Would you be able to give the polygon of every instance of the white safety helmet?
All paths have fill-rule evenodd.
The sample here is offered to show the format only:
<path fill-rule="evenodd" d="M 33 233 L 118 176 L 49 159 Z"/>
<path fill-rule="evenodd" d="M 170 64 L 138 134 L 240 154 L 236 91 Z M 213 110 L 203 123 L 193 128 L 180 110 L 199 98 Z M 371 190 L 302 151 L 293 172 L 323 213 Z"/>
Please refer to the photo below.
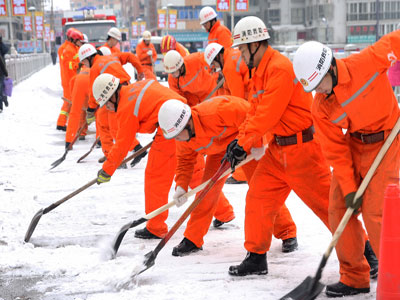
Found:
<path fill-rule="evenodd" d="M 294 70 L 296 77 L 301 83 L 303 87 L 306 92 L 310 92 L 314 90 L 320 83 L 330 68 L 333 57 L 332 50 L 328 47 L 319 42 L 315 41 L 310 41 L 301 45 L 297 50 L 294 56 L 293 65 Z"/>
<path fill-rule="evenodd" d="M 205 52 L 204 54 L 205 60 L 210 67 L 211 65 L 211 64 L 223 47 L 223 46 L 217 43 L 211 43 L 205 48 Z"/>
<path fill-rule="evenodd" d="M 104 73 L 98 76 L 94 81 L 92 88 L 93 95 L 96 101 L 99 105 L 101 107 L 103 107 L 106 103 L 116 91 L 119 85 L 120 79 L 110 74 Z"/>
<path fill-rule="evenodd" d="M 143 40 L 151 40 L 151 34 L 150 32 L 146 30 L 147 31 L 144 31 L 142 36 Z"/>
<path fill-rule="evenodd" d="M 173 73 L 178 70 L 180 69 L 184 62 L 183 58 L 180 53 L 175 50 L 170 50 L 165 54 L 163 63 L 164 63 L 165 72 L 168 73 Z"/>
<path fill-rule="evenodd" d="M 88 36 L 87 35 L 83 33 L 83 39 L 80 41 L 83 43 L 88 43 Z"/>
<path fill-rule="evenodd" d="M 92 45 L 88 43 L 81 46 L 78 51 L 79 60 L 81 61 L 91 56 L 92 55 L 97 53 L 97 52 L 96 48 Z"/>
<path fill-rule="evenodd" d="M 163 134 L 166 139 L 173 139 L 182 132 L 185 128 L 191 116 L 191 110 L 189 106 L 181 101 L 175 99 L 171 99 L 163 103 L 159 110 L 158 117 L 158 121 Z"/>
<path fill-rule="evenodd" d="M 99 50 L 103 55 L 104 56 L 108 56 L 112 54 L 111 50 L 107 47 L 105 46 L 103 46 L 99 48 Z"/>
<path fill-rule="evenodd" d="M 119 41 L 121 41 L 121 33 L 119 29 L 115 27 L 111 27 L 113 28 L 110 28 L 107 34 L 109 36 Z"/>
<path fill-rule="evenodd" d="M 249 16 L 241 19 L 239 21 L 235 26 L 233 32 L 233 43 L 232 47 L 236 47 L 242 44 L 246 44 L 266 40 L 270 38 L 267 28 L 264 22 L 260 18 L 253 16 Z"/>
<path fill-rule="evenodd" d="M 213 8 L 209 6 L 204 6 L 200 11 L 199 16 L 200 24 L 202 25 L 216 18 L 217 18 L 217 14 Z"/>

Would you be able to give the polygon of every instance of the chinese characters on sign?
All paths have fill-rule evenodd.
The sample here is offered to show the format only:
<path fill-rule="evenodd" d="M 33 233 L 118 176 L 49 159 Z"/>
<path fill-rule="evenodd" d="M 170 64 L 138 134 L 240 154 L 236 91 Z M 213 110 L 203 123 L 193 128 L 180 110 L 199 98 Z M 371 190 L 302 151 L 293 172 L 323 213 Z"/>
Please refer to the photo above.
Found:
<path fill-rule="evenodd" d="M 50 24 L 44 24 L 44 39 L 45 41 L 49 41 L 50 39 Z"/>
<path fill-rule="evenodd" d="M 32 32 L 32 21 L 31 16 L 28 12 L 28 15 L 23 17 L 23 27 L 25 32 Z"/>
<path fill-rule="evenodd" d="M 35 19 L 36 33 L 37 39 L 42 39 L 43 37 L 43 32 L 44 28 L 43 23 L 43 13 L 41 12 L 35 12 Z"/>
<path fill-rule="evenodd" d="M 11 0 L 12 6 L 12 15 L 15 16 L 25 16 L 27 12 L 27 7 L 26 0 Z"/>
<path fill-rule="evenodd" d="M 144 21 L 140 22 L 139 21 L 139 26 L 140 30 L 139 34 L 142 34 L 146 29 L 146 22 Z"/>
<path fill-rule="evenodd" d="M 238 11 L 248 11 L 248 0 L 235 0 L 235 10 Z"/>
<path fill-rule="evenodd" d="M 160 29 L 166 28 L 166 11 L 162 9 L 159 9 L 158 12 L 158 28 L 162 28 Z"/>
<path fill-rule="evenodd" d="M 138 28 L 138 23 L 136 22 L 132 22 L 132 36 L 137 36 L 139 35 Z"/>
<path fill-rule="evenodd" d="M 7 10 L 6 2 L 5 1 L 7 0 L 0 0 L 0 17 L 3 17 L 8 15 Z"/>
<path fill-rule="evenodd" d="M 221 12 L 225 11 L 229 11 L 230 9 L 230 0 L 217 0 L 216 6 L 216 10 Z"/>
<path fill-rule="evenodd" d="M 170 9 L 169 12 L 169 29 L 177 29 L 177 10 L 173 9 Z"/>

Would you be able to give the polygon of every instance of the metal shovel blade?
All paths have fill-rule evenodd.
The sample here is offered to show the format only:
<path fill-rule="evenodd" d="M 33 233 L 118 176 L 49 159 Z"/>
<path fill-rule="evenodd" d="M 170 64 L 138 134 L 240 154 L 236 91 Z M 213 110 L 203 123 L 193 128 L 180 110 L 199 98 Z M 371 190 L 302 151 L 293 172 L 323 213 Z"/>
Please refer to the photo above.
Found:
<path fill-rule="evenodd" d="M 313 287 L 315 279 L 312 277 L 308 276 L 302 283 L 289 293 L 279 299 L 282 300 L 314 300 L 321 292 L 325 286 L 319 282 L 315 283 L 315 286 Z"/>
<path fill-rule="evenodd" d="M 27 231 L 25 235 L 24 241 L 27 242 L 29 241 L 40 219 L 43 214 L 43 208 L 36 213 L 32 219 Z"/>
<path fill-rule="evenodd" d="M 134 278 L 138 275 L 142 273 L 151 267 L 155 264 L 156 255 L 154 251 L 151 251 L 145 255 L 145 260 L 143 263 L 144 268 L 134 274 L 133 273 L 131 277 L 132 279 Z"/>
<path fill-rule="evenodd" d="M 51 170 L 58 166 L 59 165 L 65 160 L 67 154 L 67 150 L 62 157 L 51 164 L 52 167 L 48 170 Z"/>
<path fill-rule="evenodd" d="M 137 226 L 147 221 L 147 219 L 145 218 L 141 218 L 139 219 L 124 225 L 120 230 L 117 235 L 113 242 L 113 247 L 114 253 L 113 252 L 113 257 L 114 259 L 116 255 L 123 239 L 125 235 L 129 229 Z"/>

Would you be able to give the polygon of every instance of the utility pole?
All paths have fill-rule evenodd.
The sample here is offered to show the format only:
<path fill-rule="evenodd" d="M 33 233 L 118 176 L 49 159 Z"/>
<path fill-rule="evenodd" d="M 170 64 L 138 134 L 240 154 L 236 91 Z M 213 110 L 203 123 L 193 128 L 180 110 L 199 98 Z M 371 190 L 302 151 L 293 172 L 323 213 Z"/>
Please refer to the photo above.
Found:
<path fill-rule="evenodd" d="M 14 46 L 14 36 L 13 32 L 12 15 L 12 11 L 11 13 L 12 8 L 10 4 L 10 0 L 7 0 L 8 11 L 9 27 L 9 38 L 11 45 L 10 53 L 13 55 L 14 55 L 18 54 Z"/>
<path fill-rule="evenodd" d="M 380 5 L 379 0 L 376 0 L 376 41 L 380 40 L 379 39 L 379 27 L 380 11 L 380 7 L 379 7 Z"/>
<path fill-rule="evenodd" d="M 232 0 L 231 1 L 231 33 L 233 33 L 234 27 L 234 2 L 236 1 Z"/>

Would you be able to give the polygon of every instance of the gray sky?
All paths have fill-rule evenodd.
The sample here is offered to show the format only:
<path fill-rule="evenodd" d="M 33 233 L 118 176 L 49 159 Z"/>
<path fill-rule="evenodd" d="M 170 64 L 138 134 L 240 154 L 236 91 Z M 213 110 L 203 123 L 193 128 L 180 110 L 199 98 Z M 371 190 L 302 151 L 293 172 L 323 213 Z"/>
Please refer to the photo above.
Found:
<path fill-rule="evenodd" d="M 56 9 L 69 10 L 70 8 L 70 1 L 68 0 L 53 0 L 53 5 L 55 10 Z M 50 9 L 50 6 L 51 0 L 48 0 L 48 3 Z"/>

